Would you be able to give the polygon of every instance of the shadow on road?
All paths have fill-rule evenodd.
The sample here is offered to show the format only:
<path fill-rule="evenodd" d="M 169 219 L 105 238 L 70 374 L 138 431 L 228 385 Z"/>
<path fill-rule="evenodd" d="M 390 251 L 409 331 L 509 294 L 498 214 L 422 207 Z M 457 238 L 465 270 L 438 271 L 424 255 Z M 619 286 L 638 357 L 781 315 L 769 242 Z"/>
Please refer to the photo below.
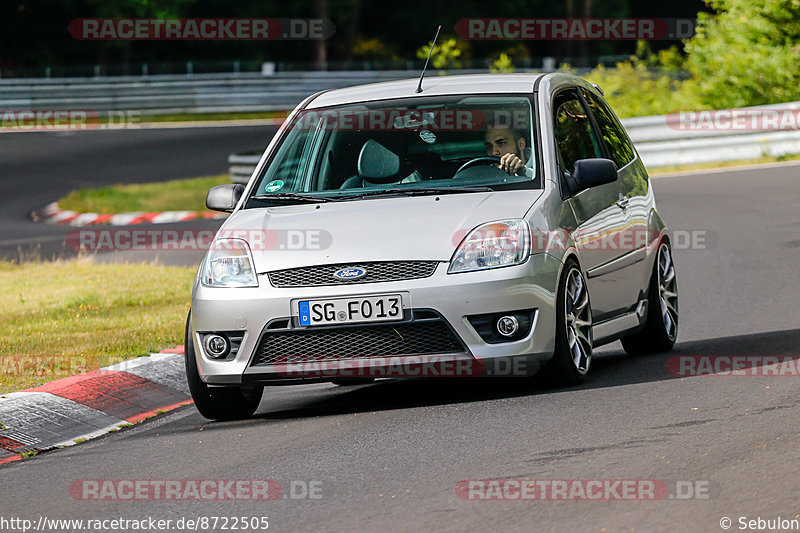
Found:
<path fill-rule="evenodd" d="M 266 405 L 270 388 L 265 389 L 265 399 L 260 412 L 253 419 L 277 420 L 302 418 L 463 403 L 533 395 L 545 395 L 559 392 L 610 387 L 675 379 L 707 379 L 703 377 L 679 377 L 667 371 L 667 360 L 677 356 L 719 355 L 736 356 L 778 355 L 800 357 L 800 329 L 782 331 L 681 343 L 671 352 L 633 358 L 620 351 L 604 354 L 594 360 L 591 375 L 584 384 L 573 388 L 555 388 L 534 378 L 498 378 L 488 379 L 472 378 L 383 380 L 367 385 L 315 390 L 306 397 L 288 402 L 292 407 L 286 408 L 286 401 L 279 409 L 270 409 Z"/>

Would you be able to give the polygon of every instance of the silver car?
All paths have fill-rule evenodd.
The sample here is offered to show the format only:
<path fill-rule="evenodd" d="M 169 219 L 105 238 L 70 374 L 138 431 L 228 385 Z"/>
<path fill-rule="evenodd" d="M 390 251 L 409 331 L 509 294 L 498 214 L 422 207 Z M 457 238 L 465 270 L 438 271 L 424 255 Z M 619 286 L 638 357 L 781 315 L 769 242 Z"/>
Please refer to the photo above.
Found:
<path fill-rule="evenodd" d="M 265 385 L 325 381 L 345 384 L 386 377 L 527 376 L 540 372 L 555 384 L 577 384 L 591 368 L 593 348 L 619 339 L 630 355 L 670 350 L 678 330 L 677 286 L 669 236 L 656 208 L 648 174 L 632 143 L 598 87 L 572 75 L 555 73 L 431 77 L 418 88 L 417 80 L 387 82 L 322 92 L 306 99 L 292 112 L 266 149 L 248 185 L 224 185 L 211 189 L 207 207 L 231 213 L 216 236 L 195 279 L 185 341 L 187 378 L 196 407 L 208 419 L 249 417 L 257 409 Z"/>

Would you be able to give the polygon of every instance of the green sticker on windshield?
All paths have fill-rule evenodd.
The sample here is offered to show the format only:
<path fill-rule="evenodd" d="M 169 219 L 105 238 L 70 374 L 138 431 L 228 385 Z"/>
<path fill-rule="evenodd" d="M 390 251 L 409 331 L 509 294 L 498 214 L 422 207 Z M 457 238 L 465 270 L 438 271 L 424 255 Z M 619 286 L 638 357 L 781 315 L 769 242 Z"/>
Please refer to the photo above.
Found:
<path fill-rule="evenodd" d="M 270 182 L 265 186 L 265 191 L 269 192 L 273 192 L 277 191 L 283 187 L 285 183 L 281 180 L 275 180 Z"/>

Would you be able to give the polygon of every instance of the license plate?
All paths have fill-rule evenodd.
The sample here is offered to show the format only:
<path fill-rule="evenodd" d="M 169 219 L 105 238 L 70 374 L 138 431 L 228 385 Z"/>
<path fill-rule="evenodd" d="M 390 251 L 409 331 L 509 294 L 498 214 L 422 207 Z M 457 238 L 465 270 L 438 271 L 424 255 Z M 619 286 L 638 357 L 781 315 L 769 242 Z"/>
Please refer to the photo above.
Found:
<path fill-rule="evenodd" d="M 395 321 L 403 319 L 402 300 L 400 294 L 367 297 L 311 300 L 298 301 L 299 324 L 303 326 L 383 321 Z"/>

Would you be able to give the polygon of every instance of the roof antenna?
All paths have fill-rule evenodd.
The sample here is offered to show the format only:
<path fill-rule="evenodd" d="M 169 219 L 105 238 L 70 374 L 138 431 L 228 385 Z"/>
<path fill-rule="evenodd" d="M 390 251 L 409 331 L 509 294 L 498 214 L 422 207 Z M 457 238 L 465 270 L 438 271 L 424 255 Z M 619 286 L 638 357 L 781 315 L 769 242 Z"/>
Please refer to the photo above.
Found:
<path fill-rule="evenodd" d="M 433 47 L 434 47 L 440 31 L 441 29 L 441 25 L 439 25 L 436 34 L 429 50 L 429 54 L 428 55 L 420 77 L 418 86 L 415 93 L 422 93 L 422 83 L 424 76 L 426 70 L 432 53 Z"/>

